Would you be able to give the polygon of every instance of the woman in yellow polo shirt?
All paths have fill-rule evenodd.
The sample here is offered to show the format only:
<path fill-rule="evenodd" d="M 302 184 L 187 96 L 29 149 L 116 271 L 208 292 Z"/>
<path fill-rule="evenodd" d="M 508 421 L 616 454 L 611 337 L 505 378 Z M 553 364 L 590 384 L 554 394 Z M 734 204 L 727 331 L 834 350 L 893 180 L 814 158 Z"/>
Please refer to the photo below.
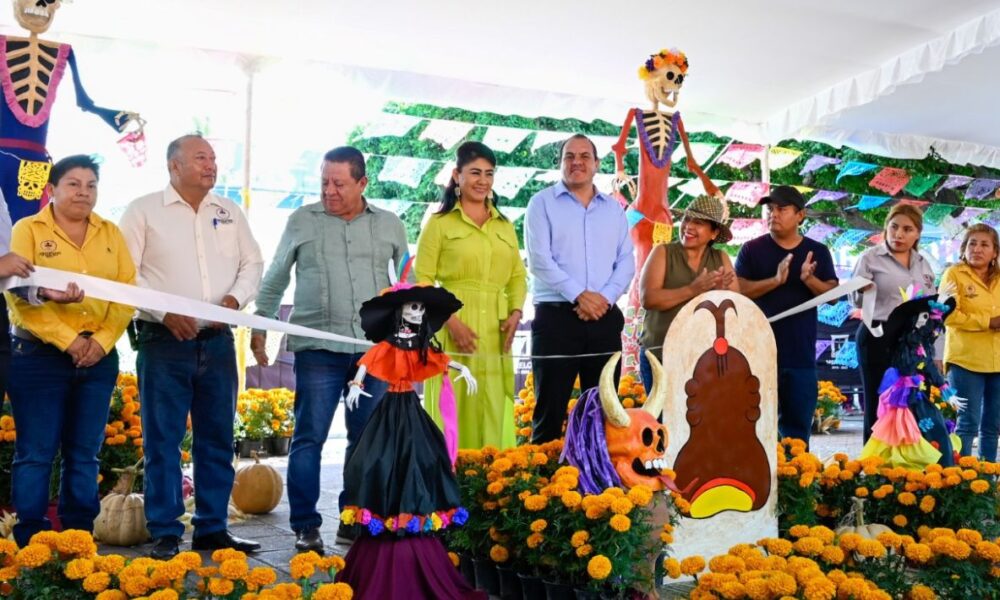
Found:
<path fill-rule="evenodd" d="M 479 142 L 466 142 L 457 149 L 457 164 L 442 197 L 442 207 L 429 221 L 420 235 L 416 259 L 416 278 L 419 283 L 438 283 L 457 296 L 464 306 L 447 321 L 445 330 L 438 334 L 445 352 L 473 354 L 458 359 L 469 367 L 479 384 L 477 396 L 469 396 L 462 385 L 454 388 L 458 413 L 459 448 L 478 448 L 483 446 L 510 447 L 515 443 L 513 412 L 514 382 L 513 361 L 509 354 L 514 334 L 520 321 L 526 293 L 526 270 L 519 253 L 517 237 L 513 224 L 499 212 L 494 202 L 492 189 L 497 161 L 491 149 Z M 441 421 L 438 406 L 441 389 L 441 377 L 425 382 L 425 408 L 440 426 Z"/>
<path fill-rule="evenodd" d="M 18 430 L 12 476 L 12 500 L 19 519 L 13 530 L 17 543 L 23 547 L 34 533 L 52 527 L 46 516 L 51 468 L 57 454 L 61 449 L 62 466 L 58 513 L 63 527 L 91 531 L 100 507 L 98 499 L 98 453 L 103 442 L 111 395 L 118 373 L 118 357 L 114 346 L 132 317 L 134 308 L 91 298 L 70 305 L 29 301 L 7 292 L 12 325 L 9 393 Z M 97 199 L 98 166 L 90 157 L 76 154 L 53 164 L 47 189 L 51 202 L 37 214 L 20 220 L 13 228 L 11 250 L 40 266 L 91 275 L 124 283 L 134 283 L 135 267 L 119 228 L 92 212 Z"/>
<path fill-rule="evenodd" d="M 974 224 L 967 229 L 961 245 L 961 262 L 947 269 L 942 277 L 942 290 L 954 284 L 957 303 L 955 310 L 946 318 L 946 340 L 944 360 L 947 365 L 947 377 L 957 396 L 967 400 L 967 404 L 958 414 L 957 432 L 962 442 L 961 455 L 971 455 L 973 439 L 978 435 L 980 458 L 995 463 L 1000 432 L 1000 269 L 997 262 L 1000 243 L 997 231 L 986 224 Z"/>

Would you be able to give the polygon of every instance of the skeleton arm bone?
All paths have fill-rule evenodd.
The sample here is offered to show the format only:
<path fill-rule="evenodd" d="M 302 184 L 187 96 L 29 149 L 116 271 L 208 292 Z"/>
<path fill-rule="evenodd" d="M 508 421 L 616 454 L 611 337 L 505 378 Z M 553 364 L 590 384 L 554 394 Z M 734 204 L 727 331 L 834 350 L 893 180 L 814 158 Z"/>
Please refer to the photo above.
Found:
<path fill-rule="evenodd" d="M 455 378 L 456 380 L 465 379 L 468 393 L 471 395 L 475 395 L 477 390 L 477 382 L 468 367 L 452 360 L 448 365 L 451 368 L 459 371 L 459 375 Z"/>
<path fill-rule="evenodd" d="M 348 410 L 354 410 L 357 406 L 360 396 L 372 397 L 370 393 L 363 391 L 363 381 L 366 374 L 367 370 L 365 365 L 360 365 L 354 379 L 349 384 L 350 388 L 345 398 L 345 405 Z"/>

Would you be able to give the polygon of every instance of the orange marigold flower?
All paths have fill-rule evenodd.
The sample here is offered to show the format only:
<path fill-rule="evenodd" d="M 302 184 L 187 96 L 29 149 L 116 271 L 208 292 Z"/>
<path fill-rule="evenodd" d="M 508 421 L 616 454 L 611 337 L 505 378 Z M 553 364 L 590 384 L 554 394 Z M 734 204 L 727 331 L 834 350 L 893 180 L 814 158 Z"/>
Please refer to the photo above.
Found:
<path fill-rule="evenodd" d="M 209 578 L 208 590 L 214 595 L 219 596 L 225 596 L 232 592 L 234 588 L 233 582 L 227 579 L 221 578 Z"/>
<path fill-rule="evenodd" d="M 990 486 L 986 480 L 976 479 L 970 483 L 970 489 L 973 493 L 978 494 L 982 494 L 988 491 Z"/>
<path fill-rule="evenodd" d="M 597 580 L 602 580 L 606 578 L 610 575 L 612 568 L 611 562 L 605 555 L 597 555 L 588 560 L 587 571 L 591 578 Z"/>
<path fill-rule="evenodd" d="M 633 502 L 626 497 L 617 498 L 611 502 L 610 510 L 614 513 L 620 515 L 627 515 L 634 507 Z"/>
<path fill-rule="evenodd" d="M 858 544 L 857 553 L 868 558 L 883 558 L 886 554 L 886 548 L 881 543 L 876 540 L 871 540 L 863 539 Z"/>
<path fill-rule="evenodd" d="M 489 555 L 492 560 L 497 563 L 502 563 L 506 562 L 509 558 L 509 553 L 506 547 L 498 544 L 494 544 L 490 550 Z"/>
<path fill-rule="evenodd" d="M 631 527 L 631 520 L 626 516 L 622 514 L 614 514 L 609 521 L 610 526 L 616 531 L 621 532 L 627 532 Z"/>
<path fill-rule="evenodd" d="M 649 487 L 640 484 L 635 486 L 629 490 L 627 496 L 635 505 L 642 506 L 646 506 L 651 502 L 653 495 L 652 491 Z"/>
<path fill-rule="evenodd" d="M 698 555 L 684 558 L 680 563 L 681 571 L 684 575 L 692 576 L 704 570 L 706 564 L 704 558 Z"/>
<path fill-rule="evenodd" d="M 916 543 L 905 546 L 904 554 L 907 559 L 920 564 L 925 563 L 931 559 L 933 555 L 931 548 L 927 545 L 922 543 Z"/>
<path fill-rule="evenodd" d="M 98 593 L 106 590 L 111 581 L 110 575 L 105 572 L 95 572 L 85 577 L 82 583 L 82 586 L 85 591 L 92 593 Z"/>

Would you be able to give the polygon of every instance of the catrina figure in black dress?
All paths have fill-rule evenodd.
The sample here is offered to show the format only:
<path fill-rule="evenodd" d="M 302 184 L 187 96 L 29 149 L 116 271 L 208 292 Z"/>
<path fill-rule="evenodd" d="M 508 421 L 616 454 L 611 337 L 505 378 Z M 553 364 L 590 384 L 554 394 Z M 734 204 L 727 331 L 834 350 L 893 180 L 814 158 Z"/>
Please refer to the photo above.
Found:
<path fill-rule="evenodd" d="M 365 336 L 376 344 L 359 361 L 359 370 L 345 401 L 349 408 L 364 392 L 361 383 L 366 373 L 389 383 L 388 391 L 374 411 L 345 470 L 345 507 L 340 518 L 343 524 L 355 527 L 359 535 L 346 557 L 347 566 L 337 579 L 351 585 L 359 599 L 486 599 L 485 594 L 472 589 L 451 562 L 436 532 L 464 524 L 469 514 L 460 504 L 460 494 L 452 468 L 457 451 L 457 423 L 453 391 L 447 372 L 450 367 L 459 371 L 458 379 L 465 379 L 471 393 L 475 393 L 476 383 L 467 367 L 452 361 L 435 342 L 432 336 L 463 304 L 446 289 L 399 282 L 363 304 L 360 313 Z M 411 383 L 423 380 L 445 372 L 441 401 L 444 434 L 422 407 Z"/>

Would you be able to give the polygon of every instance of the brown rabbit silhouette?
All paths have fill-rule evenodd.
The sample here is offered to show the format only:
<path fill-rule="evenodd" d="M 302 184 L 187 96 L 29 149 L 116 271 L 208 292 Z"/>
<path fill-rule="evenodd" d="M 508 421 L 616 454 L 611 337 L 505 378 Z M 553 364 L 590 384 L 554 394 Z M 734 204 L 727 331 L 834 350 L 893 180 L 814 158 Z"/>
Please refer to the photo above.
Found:
<path fill-rule="evenodd" d="M 727 298 L 717 306 L 711 301 L 702 301 L 695 310 L 708 310 L 714 317 L 716 325 L 716 338 L 711 349 L 703 353 L 695 365 L 693 377 L 686 382 L 687 408 L 686 418 L 690 427 L 690 436 L 679 452 L 674 465 L 677 486 L 684 491 L 684 498 L 691 503 L 691 517 L 706 518 L 726 510 L 751 511 L 760 509 L 767 502 L 771 485 L 771 473 L 765 450 L 756 434 L 756 423 L 760 417 L 759 379 L 753 375 L 746 357 L 738 350 L 730 347 L 725 335 L 725 314 L 730 307 L 737 314 L 735 303 Z M 688 487 L 690 482 L 699 482 L 697 486 Z"/>

